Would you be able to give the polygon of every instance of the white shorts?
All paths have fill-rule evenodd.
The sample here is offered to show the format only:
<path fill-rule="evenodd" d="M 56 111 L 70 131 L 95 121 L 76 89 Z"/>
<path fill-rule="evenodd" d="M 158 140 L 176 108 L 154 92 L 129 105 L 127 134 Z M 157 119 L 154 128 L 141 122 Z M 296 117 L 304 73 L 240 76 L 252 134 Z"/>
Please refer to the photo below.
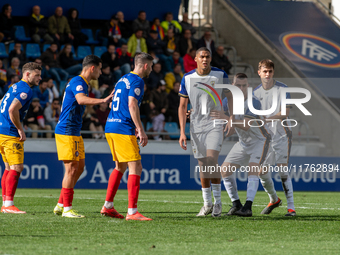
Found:
<path fill-rule="evenodd" d="M 273 154 L 271 157 L 270 155 L 268 160 L 266 160 L 266 163 L 273 165 L 278 164 L 288 164 L 289 160 L 291 147 L 292 143 L 291 140 L 291 136 L 286 136 L 279 139 L 280 140 L 272 141 L 271 143 Z"/>
<path fill-rule="evenodd" d="M 223 130 L 222 128 L 220 129 L 213 129 L 205 133 L 191 133 L 191 142 L 194 158 L 198 159 L 207 157 L 207 150 L 210 150 L 221 151 L 223 140 Z"/>
<path fill-rule="evenodd" d="M 263 164 L 266 158 L 271 149 L 270 145 L 270 141 L 269 139 L 267 140 L 259 141 L 251 145 L 246 147 L 242 146 L 240 142 L 237 142 L 230 151 L 226 158 L 224 162 L 226 162 L 241 165 L 247 165 L 248 163 L 252 163 Z"/>

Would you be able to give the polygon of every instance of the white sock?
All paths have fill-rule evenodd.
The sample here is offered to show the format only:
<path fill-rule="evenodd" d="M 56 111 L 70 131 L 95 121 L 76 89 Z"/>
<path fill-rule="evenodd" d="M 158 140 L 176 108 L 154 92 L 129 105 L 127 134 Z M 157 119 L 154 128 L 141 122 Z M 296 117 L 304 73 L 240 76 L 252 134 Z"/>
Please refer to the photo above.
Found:
<path fill-rule="evenodd" d="M 3 206 L 5 206 L 5 201 L 3 201 Z"/>
<path fill-rule="evenodd" d="M 207 188 L 202 188 L 202 194 L 204 202 L 204 206 L 212 206 L 211 188 L 211 187 Z"/>
<path fill-rule="evenodd" d="M 72 206 L 68 207 L 64 207 L 64 212 L 67 212 L 72 209 Z"/>
<path fill-rule="evenodd" d="M 12 201 L 5 201 L 5 202 L 4 206 L 7 207 L 15 205 L 14 204 L 14 202 Z"/>
<path fill-rule="evenodd" d="M 60 207 L 64 207 L 63 204 L 60 203 L 56 204 Z"/>
<path fill-rule="evenodd" d="M 137 211 L 137 208 L 128 208 L 128 214 L 131 215 L 137 213 L 138 209 Z"/>
<path fill-rule="evenodd" d="M 104 206 L 105 208 L 109 209 L 113 208 L 113 202 L 111 202 L 105 201 Z"/>
<path fill-rule="evenodd" d="M 211 184 L 214 198 L 214 204 L 220 204 L 221 202 L 221 184 Z"/>
<path fill-rule="evenodd" d="M 270 199 L 270 203 L 274 203 L 278 201 L 278 197 L 275 190 L 273 181 L 271 177 L 271 173 L 267 173 L 263 175 L 260 175 L 260 180 L 262 185 L 264 189 L 267 193 Z"/>
<path fill-rule="evenodd" d="M 253 203 L 257 190 L 258 190 L 259 182 L 259 177 L 256 175 L 249 175 L 248 177 L 247 192 L 247 196 L 246 200 L 248 201 L 252 201 Z"/>
<path fill-rule="evenodd" d="M 238 200 L 239 200 L 239 198 L 237 188 L 236 177 L 235 179 L 234 175 L 233 175 L 223 178 L 223 182 L 226 190 L 232 202 Z"/>
<path fill-rule="evenodd" d="M 293 194 L 293 188 L 291 179 L 289 175 L 283 175 L 285 176 L 280 176 L 281 178 L 283 190 L 284 190 L 287 201 L 287 209 L 290 209 L 295 210 Z"/>

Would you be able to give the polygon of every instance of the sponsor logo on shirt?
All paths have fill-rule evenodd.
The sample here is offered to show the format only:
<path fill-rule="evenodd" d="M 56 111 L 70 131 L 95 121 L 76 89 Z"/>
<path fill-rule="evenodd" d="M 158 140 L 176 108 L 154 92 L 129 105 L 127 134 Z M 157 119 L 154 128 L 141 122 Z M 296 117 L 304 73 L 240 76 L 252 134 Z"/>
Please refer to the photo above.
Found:
<path fill-rule="evenodd" d="M 83 86 L 82 85 L 78 85 L 76 88 L 76 91 L 82 91 L 83 90 Z"/>
<path fill-rule="evenodd" d="M 23 101 L 24 100 L 27 98 L 27 93 L 22 92 L 20 95 L 20 97 Z M 13 90 L 14 92 L 14 89 Z"/>
<path fill-rule="evenodd" d="M 122 119 L 118 119 L 110 118 L 106 121 L 109 122 L 119 122 L 120 124 L 121 120 Z"/>

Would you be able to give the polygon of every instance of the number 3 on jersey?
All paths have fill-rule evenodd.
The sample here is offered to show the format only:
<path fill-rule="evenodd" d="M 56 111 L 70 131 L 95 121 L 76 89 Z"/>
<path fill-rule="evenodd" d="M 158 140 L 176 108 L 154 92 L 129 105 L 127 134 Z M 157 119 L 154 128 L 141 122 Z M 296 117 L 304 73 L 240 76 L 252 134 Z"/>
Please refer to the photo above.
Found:
<path fill-rule="evenodd" d="M 119 105 L 120 101 L 119 94 L 121 93 L 121 89 L 118 89 L 115 93 L 115 95 L 112 103 L 112 107 L 113 111 L 117 111 L 119 109 Z M 116 102 L 116 106 L 115 104 Z"/>
<path fill-rule="evenodd" d="M 3 100 L 3 106 L 0 111 L 1 111 L 2 114 L 5 110 L 7 103 L 8 98 L 10 97 L 10 93 L 6 93 L 5 98 Z"/>

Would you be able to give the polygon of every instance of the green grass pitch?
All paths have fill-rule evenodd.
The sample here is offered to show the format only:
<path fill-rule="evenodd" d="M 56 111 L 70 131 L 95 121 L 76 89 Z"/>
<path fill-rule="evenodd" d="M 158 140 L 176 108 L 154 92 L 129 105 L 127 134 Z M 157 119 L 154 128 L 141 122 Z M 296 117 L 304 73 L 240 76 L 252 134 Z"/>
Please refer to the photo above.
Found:
<path fill-rule="evenodd" d="M 27 215 L 0 214 L 0 254 L 340 254 L 340 193 L 324 192 L 295 192 L 295 204 L 298 217 L 283 217 L 286 212 L 285 197 L 282 192 L 277 193 L 284 202 L 284 206 L 276 209 L 269 215 L 260 215 L 261 210 L 268 202 L 268 196 L 263 192 L 257 192 L 253 208 L 253 218 L 240 218 L 236 216 L 215 218 L 209 216 L 202 218 L 195 217 L 202 205 L 202 196 L 200 191 L 165 191 L 141 190 L 139 198 L 139 211 L 146 216 L 153 218 L 153 222 L 134 222 L 103 217 L 99 213 L 105 198 L 106 190 L 75 190 L 73 208 L 86 215 L 86 219 L 69 219 L 54 215 L 52 211 L 57 202 L 60 190 L 36 189 L 18 189 L 16 194 L 15 203 L 18 208 L 27 211 Z M 125 216 L 127 209 L 127 190 L 118 190 L 115 202 L 115 208 Z M 223 212 L 227 213 L 231 204 L 226 191 L 222 192 Z M 241 201 L 245 201 L 246 192 L 240 192 Z"/>

